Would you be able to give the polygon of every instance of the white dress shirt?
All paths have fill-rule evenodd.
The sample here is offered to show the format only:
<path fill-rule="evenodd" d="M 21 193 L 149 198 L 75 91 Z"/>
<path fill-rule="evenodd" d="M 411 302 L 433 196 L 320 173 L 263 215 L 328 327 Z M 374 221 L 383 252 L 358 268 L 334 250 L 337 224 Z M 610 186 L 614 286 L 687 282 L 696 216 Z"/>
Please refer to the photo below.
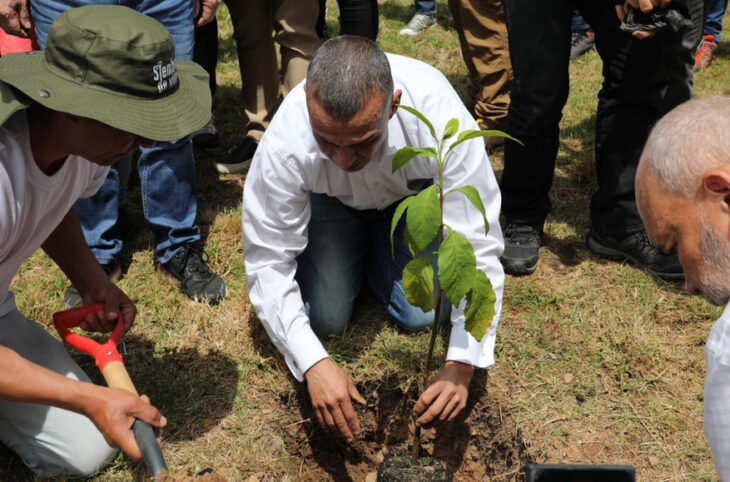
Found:
<path fill-rule="evenodd" d="M 244 186 L 242 219 L 244 255 L 250 299 L 269 336 L 283 355 L 294 376 L 301 381 L 305 372 L 314 364 L 328 355 L 310 326 L 295 277 L 297 268 L 296 257 L 306 248 L 310 215 L 309 192 L 325 193 L 356 209 L 382 209 L 418 191 L 424 180 L 439 182 L 434 159 L 414 158 L 396 173 L 392 173 L 392 156 L 402 146 L 426 147 L 435 146 L 426 124 L 401 108 L 389 121 L 386 141 L 382 152 L 360 171 L 352 173 L 342 170 L 319 150 L 312 134 L 303 87 L 300 83 L 283 101 L 259 144 Z M 481 138 L 463 142 L 453 152 L 444 170 L 444 190 L 471 184 L 480 192 L 489 224 L 489 231 L 486 235 L 481 214 L 460 191 L 447 196 L 445 204 L 444 223 L 470 240 L 474 248 L 478 266 L 491 280 L 496 295 L 495 316 L 483 340 L 477 342 L 464 328 L 463 306 L 454 308 L 451 315 L 452 326 L 447 358 L 480 367 L 492 366 L 496 331 L 501 309 L 504 275 L 499 259 L 504 245 L 498 218 L 501 203 L 499 190 Z M 414 107 L 432 122 L 439 137 L 449 118 L 459 119 L 459 130 L 479 128 L 448 81 L 439 71 L 420 61 L 387 53 L 391 67 L 395 90 L 402 90 L 401 104 Z"/>
<path fill-rule="evenodd" d="M 706 344 L 705 353 L 707 368 L 704 395 L 704 429 L 711 448 L 714 464 L 722 480 L 730 481 L 730 303 L 725 308 L 721 316 L 713 326 Z"/>

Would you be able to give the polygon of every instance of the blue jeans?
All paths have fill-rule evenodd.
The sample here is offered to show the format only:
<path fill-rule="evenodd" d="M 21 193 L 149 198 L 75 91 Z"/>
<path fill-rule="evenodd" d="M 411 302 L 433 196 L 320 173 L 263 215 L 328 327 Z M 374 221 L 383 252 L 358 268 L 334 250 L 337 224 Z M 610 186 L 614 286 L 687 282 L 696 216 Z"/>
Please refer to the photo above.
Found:
<path fill-rule="evenodd" d="M 402 281 L 403 268 L 413 258 L 403 240 L 403 217 L 394 235 L 395 257 L 391 255 L 390 230 L 392 217 L 397 203 L 382 211 L 374 210 L 357 210 L 343 204 L 335 198 L 320 194 L 311 193 L 310 197 L 312 213 L 308 229 L 308 246 L 297 259 L 298 267 L 296 277 L 313 330 L 320 337 L 342 334 L 351 317 L 354 301 L 367 279 L 376 295 L 399 327 L 407 331 L 423 330 L 433 324 L 434 311 L 426 313 L 408 303 L 404 296 Z M 439 324 L 446 323 L 450 320 L 451 305 L 444 295 L 441 305 Z M 436 242 L 426 250 L 435 251 Z M 436 256 L 432 265 L 436 267 Z"/>
<path fill-rule="evenodd" d="M 706 19 L 703 35 L 713 35 L 715 41 L 720 43 L 720 36 L 722 28 L 722 20 L 728 4 L 728 0 L 712 0 L 710 4 Z"/>
<path fill-rule="evenodd" d="M 437 4 L 436 0 L 414 0 L 415 9 L 415 13 L 417 14 L 432 15 L 436 14 L 437 8 Z"/>
<path fill-rule="evenodd" d="M 155 258 L 162 263 L 167 262 L 183 245 L 200 240 L 200 230 L 194 222 L 197 210 L 195 165 L 190 135 L 172 142 L 159 142 L 151 148 L 141 148 L 138 164 L 144 214 L 154 234 Z M 67 8 L 93 4 L 117 4 L 127 6 L 156 19 L 168 29 L 175 43 L 177 59 L 191 60 L 194 46 L 193 0 L 32 0 L 31 13 L 34 19 L 39 44 L 43 49 L 52 22 Z M 98 193 L 87 199 L 80 199 L 75 205 L 86 239 L 94 254 L 102 264 L 111 262 L 122 250 L 122 234 L 118 227 L 119 206 L 124 201 L 120 195 L 120 166 L 114 165 Z"/>

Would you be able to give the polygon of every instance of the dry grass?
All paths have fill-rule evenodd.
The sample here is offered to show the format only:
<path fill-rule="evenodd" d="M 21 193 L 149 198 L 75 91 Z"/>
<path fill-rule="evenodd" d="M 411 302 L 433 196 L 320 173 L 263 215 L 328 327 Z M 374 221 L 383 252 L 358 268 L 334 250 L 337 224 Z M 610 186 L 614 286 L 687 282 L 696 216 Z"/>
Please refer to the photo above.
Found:
<path fill-rule="evenodd" d="M 561 146 L 552 197 L 555 209 L 546 226 L 548 237 L 537 272 L 529 278 L 507 278 L 495 369 L 490 374 L 490 397 L 507 409 L 527 445 L 531 460 L 548 463 L 614 463 L 636 465 L 640 480 L 716 480 L 702 426 L 703 354 L 705 338 L 719 311 L 699 299 L 690 298 L 679 286 L 661 282 L 630 266 L 599 260 L 585 249 L 583 239 L 588 228 L 588 200 L 596 187 L 592 159 L 595 97 L 600 84 L 600 59 L 593 52 L 571 65 L 572 92 L 563 117 Z M 225 276 L 230 295 L 218 308 L 193 304 L 154 274 L 151 235 L 144 225 L 136 187 L 127 204 L 136 230 L 129 233 L 124 252 L 126 274 L 120 284 L 138 304 L 139 318 L 122 349 L 126 364 L 140 391 L 149 394 L 171 422 L 163 434 L 164 452 L 170 467 L 191 474 L 209 465 L 231 480 L 295 480 L 303 477 L 312 461 L 294 457 L 276 423 L 287 419 L 278 399 L 297 385 L 255 318 L 248 303 L 240 239 L 241 194 L 245 176 L 217 176 L 209 162 L 235 145 L 241 138 L 240 80 L 230 25 L 224 7 L 220 13 L 221 52 L 215 110 L 223 141 L 219 148 L 198 152 L 199 220 L 212 267 Z M 371 296 L 363 297 L 353 324 L 344 337 L 326 342 L 332 356 L 362 382 L 396 377 L 405 384 L 416 372 L 427 342 L 427 335 L 405 336 L 388 324 Z M 412 3 L 406 0 L 381 1 L 381 44 L 387 50 L 419 58 L 443 70 L 466 101 L 466 70 L 462 63 L 455 32 L 446 27 L 446 6 L 439 4 L 439 26 L 414 39 L 401 39 L 396 33 L 412 15 Z M 24 264 L 13 285 L 20 310 L 47 326 L 54 311 L 61 309 L 66 280 L 49 259 L 39 252 Z M 697 94 L 727 93 L 730 73 L 727 44 L 721 45 L 715 65 L 695 78 Z M 101 481 L 144 480 L 145 468 L 122 457 L 95 479 Z M 33 479 L 15 456 L 0 448 L 0 480 Z M 89 359 L 76 357 L 100 381 Z M 334 5 L 330 2 L 330 29 L 335 34 Z M 494 171 L 501 172 L 501 155 L 493 156 Z"/>

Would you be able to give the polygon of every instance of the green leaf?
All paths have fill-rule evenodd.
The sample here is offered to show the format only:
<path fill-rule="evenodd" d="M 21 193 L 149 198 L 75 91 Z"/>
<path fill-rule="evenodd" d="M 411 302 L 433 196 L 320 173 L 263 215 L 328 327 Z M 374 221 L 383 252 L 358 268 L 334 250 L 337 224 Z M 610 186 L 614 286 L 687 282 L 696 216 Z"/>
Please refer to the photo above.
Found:
<path fill-rule="evenodd" d="M 426 124 L 429 130 L 431 135 L 435 141 L 438 141 L 435 132 L 434 128 L 430 121 L 422 114 L 418 111 L 415 108 L 403 105 L 399 105 L 399 107 L 419 118 L 422 122 Z"/>
<path fill-rule="evenodd" d="M 456 188 L 446 193 L 445 197 L 453 192 L 458 191 L 463 193 L 469 200 L 479 211 L 482 214 L 485 227 L 485 235 L 488 234 L 489 225 L 486 218 L 485 209 L 480 197 L 478 190 L 472 186 L 464 186 L 459 188 Z"/>
<path fill-rule="evenodd" d="M 457 135 L 457 140 L 452 143 L 446 153 L 446 155 L 457 146 L 461 143 L 468 140 L 478 137 L 484 137 L 491 136 L 504 137 L 512 140 L 522 145 L 524 144 L 517 139 L 501 131 L 497 130 L 464 130 Z"/>
<path fill-rule="evenodd" d="M 406 146 L 399 149 L 395 154 L 392 161 L 392 172 L 394 173 L 410 161 L 414 157 L 417 155 L 424 157 L 434 157 L 435 159 L 436 153 L 435 148 L 423 148 Z"/>
<path fill-rule="evenodd" d="M 425 249 L 433 240 L 436 236 L 441 225 L 441 212 L 438 193 L 436 185 L 432 185 L 414 196 L 414 201 L 410 204 L 406 214 L 407 228 L 415 245 L 419 253 Z"/>
<path fill-rule="evenodd" d="M 404 242 L 408 248 L 411 255 L 415 258 L 420 252 L 417 247 L 409 231 L 407 225 L 404 230 Z"/>
<path fill-rule="evenodd" d="M 434 308 L 433 283 L 433 269 L 430 263 L 431 254 L 423 257 L 414 259 L 405 266 L 402 279 L 406 300 L 412 305 L 420 308 L 426 313 Z"/>
<path fill-rule="evenodd" d="M 391 224 L 390 236 L 391 248 L 391 253 L 394 258 L 394 245 L 393 241 L 394 237 L 394 232 L 401 217 L 403 213 L 413 201 L 414 196 L 409 196 L 401 201 L 397 207 L 394 213 Z"/>
<path fill-rule="evenodd" d="M 449 120 L 445 127 L 442 139 L 443 140 L 447 139 L 455 135 L 458 130 L 459 124 L 458 120 L 454 118 Z"/>
<path fill-rule="evenodd" d="M 492 322 L 495 312 L 494 305 L 496 298 L 492 285 L 485 273 L 478 269 L 475 269 L 474 285 L 472 289 L 467 295 L 467 301 L 465 309 L 465 328 L 477 341 L 481 341 Z"/>
<path fill-rule="evenodd" d="M 438 275 L 441 288 L 453 305 L 458 306 L 463 297 L 472 289 L 476 264 L 476 260 L 471 243 L 464 237 L 454 231 L 450 231 L 438 251 Z"/>

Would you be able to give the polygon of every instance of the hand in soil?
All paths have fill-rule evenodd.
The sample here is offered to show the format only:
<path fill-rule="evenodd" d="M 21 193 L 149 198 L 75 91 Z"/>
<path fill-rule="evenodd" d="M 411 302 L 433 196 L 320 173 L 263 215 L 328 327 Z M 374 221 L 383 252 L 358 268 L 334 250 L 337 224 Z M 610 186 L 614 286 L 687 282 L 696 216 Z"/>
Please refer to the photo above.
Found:
<path fill-rule="evenodd" d="M 474 370 L 472 365 L 454 361 L 447 361 L 444 366 L 434 378 L 429 386 L 420 397 L 414 407 L 413 413 L 416 418 L 416 425 L 427 427 L 440 425 L 445 422 L 450 422 L 456 418 L 466 405 L 468 394 L 468 389 Z"/>
<path fill-rule="evenodd" d="M 349 444 L 355 436 L 359 435 L 360 425 L 352 405 L 351 399 L 365 406 L 366 401 L 358 392 L 351 378 L 329 358 L 324 358 L 308 369 L 304 376 L 307 382 L 307 386 L 316 416 L 321 427 L 328 433 L 334 433 L 344 438 Z"/>

